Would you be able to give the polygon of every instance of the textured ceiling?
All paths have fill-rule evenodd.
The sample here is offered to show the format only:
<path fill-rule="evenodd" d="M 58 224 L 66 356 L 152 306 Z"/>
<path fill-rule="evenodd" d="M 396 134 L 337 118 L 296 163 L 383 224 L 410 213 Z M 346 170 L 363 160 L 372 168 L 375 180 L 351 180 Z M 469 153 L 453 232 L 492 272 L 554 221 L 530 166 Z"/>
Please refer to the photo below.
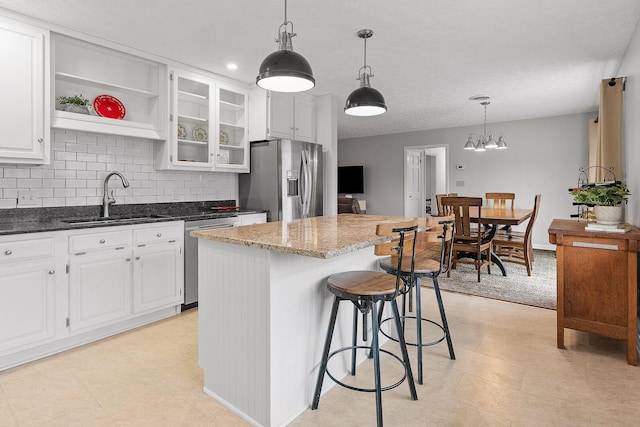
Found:
<path fill-rule="evenodd" d="M 353 117 L 339 113 L 338 138 L 378 135 L 429 129 L 482 124 L 483 108 L 467 99 L 475 95 L 490 95 L 493 101 L 488 108 L 488 122 L 495 122 L 587 112 L 597 110 L 599 80 L 616 75 L 622 57 L 640 17 L 640 1 L 636 0 L 366 0 L 293 0 L 288 2 L 288 15 L 298 35 L 293 39 L 294 50 L 306 57 L 313 69 L 317 84 L 310 94 L 334 93 L 343 102 L 351 91 L 358 87 L 357 74 L 363 60 L 363 42 L 355 34 L 361 28 L 371 28 L 375 34 L 367 43 L 367 62 L 374 70 L 371 85 L 384 94 L 389 112 L 374 118 Z M 68 28 L 247 82 L 253 82 L 262 59 L 276 49 L 275 37 L 284 17 L 284 0 L 109 0 L 0 0 L 0 7 Z M 239 67 L 235 72 L 226 69 L 227 62 L 236 62 Z"/>

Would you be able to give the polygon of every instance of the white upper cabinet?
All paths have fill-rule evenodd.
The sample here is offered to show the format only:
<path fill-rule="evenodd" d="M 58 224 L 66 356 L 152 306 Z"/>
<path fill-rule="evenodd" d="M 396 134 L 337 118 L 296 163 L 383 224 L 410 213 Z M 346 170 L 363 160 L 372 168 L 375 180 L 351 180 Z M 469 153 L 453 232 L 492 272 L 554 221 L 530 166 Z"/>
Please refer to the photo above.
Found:
<path fill-rule="evenodd" d="M 169 169 L 203 171 L 248 172 L 249 168 L 247 101 L 248 96 L 246 88 L 225 83 L 204 75 L 172 67 L 169 72 L 170 109 L 169 136 L 165 142 L 156 145 L 156 169 Z"/>
<path fill-rule="evenodd" d="M 218 100 L 218 124 L 219 129 L 218 138 L 214 138 L 215 146 L 214 166 L 216 171 L 243 172 L 249 172 L 249 149 L 248 126 L 248 92 L 247 88 L 226 84 L 220 82 L 217 86 Z"/>
<path fill-rule="evenodd" d="M 169 134 L 167 140 L 156 146 L 156 169 L 169 169 L 211 171 L 213 167 L 214 148 L 210 141 L 212 136 L 216 134 L 215 117 L 215 101 L 216 91 L 214 81 L 207 77 L 184 70 L 173 68 L 169 70 L 169 91 L 170 95 L 169 124 Z"/>
<path fill-rule="evenodd" d="M 2 130 L 2 137 L 0 141 L 0 163 L 33 164 L 48 164 L 50 160 L 49 150 L 50 142 L 49 119 L 48 120 L 50 95 L 49 74 L 49 31 L 0 17 L 0 54 L 3 59 L 3 65 L 0 69 L 0 92 L 4 98 L 0 106 L 0 123 Z"/>
<path fill-rule="evenodd" d="M 295 94 L 268 92 L 260 88 L 253 88 L 250 93 L 250 113 L 251 117 L 250 126 L 250 140 L 255 141 L 279 138 L 311 142 L 315 142 L 315 109 L 314 98 L 307 94 Z"/>
<path fill-rule="evenodd" d="M 53 34 L 53 69 L 54 95 L 51 101 L 52 127 L 162 140 L 166 138 L 167 114 L 166 66 L 146 59 L 58 34 Z M 84 113 L 65 111 L 62 105 L 57 101 L 60 96 L 71 97 L 79 95 L 89 100 L 89 111 Z M 109 118 L 110 113 L 100 115 L 93 109 L 94 101 L 99 95 L 106 95 L 117 99 L 106 107 L 124 111 L 124 118 Z"/>

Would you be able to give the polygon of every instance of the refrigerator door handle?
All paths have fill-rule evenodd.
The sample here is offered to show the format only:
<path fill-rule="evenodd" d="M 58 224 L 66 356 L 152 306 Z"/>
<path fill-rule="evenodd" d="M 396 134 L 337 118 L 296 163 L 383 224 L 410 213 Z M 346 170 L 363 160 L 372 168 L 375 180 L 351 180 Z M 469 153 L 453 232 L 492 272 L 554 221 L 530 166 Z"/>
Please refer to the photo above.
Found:
<path fill-rule="evenodd" d="M 306 150 L 302 150 L 301 155 L 301 166 L 302 172 L 301 174 L 303 178 L 301 181 L 302 183 L 301 187 L 302 211 L 303 217 L 308 217 L 310 209 L 311 189 L 311 176 L 309 162 L 309 154 Z"/>

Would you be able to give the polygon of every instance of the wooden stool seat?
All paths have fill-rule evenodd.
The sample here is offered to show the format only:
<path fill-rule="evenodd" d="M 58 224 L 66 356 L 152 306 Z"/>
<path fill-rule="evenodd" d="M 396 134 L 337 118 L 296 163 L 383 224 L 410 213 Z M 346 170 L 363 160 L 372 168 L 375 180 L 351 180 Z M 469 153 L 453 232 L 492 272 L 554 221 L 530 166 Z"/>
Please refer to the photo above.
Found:
<path fill-rule="evenodd" d="M 362 296 L 380 296 L 393 295 L 396 291 L 396 282 L 395 277 L 383 272 L 367 271 L 352 271 L 335 274 L 329 277 L 328 282 L 328 287 L 341 293 L 341 296 L 353 295 Z"/>
<path fill-rule="evenodd" d="M 440 261 L 432 258 L 433 254 L 429 253 L 419 253 L 421 254 L 416 254 L 414 274 L 430 274 L 440 270 Z M 379 261 L 380 267 L 385 270 L 390 269 L 395 269 L 398 264 L 397 257 L 389 257 Z M 409 271 L 410 267 L 411 259 L 403 258 L 402 269 L 404 271 Z"/>

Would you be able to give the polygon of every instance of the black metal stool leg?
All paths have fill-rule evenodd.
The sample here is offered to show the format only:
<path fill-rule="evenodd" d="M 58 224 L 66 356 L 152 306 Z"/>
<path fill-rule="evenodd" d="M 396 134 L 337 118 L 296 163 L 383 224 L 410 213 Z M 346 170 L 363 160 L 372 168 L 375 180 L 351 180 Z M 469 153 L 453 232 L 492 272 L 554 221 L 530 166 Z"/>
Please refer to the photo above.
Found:
<path fill-rule="evenodd" d="M 351 353 L 351 375 L 355 377 L 356 371 L 356 356 L 357 334 L 358 312 L 358 308 L 353 304 L 353 319 L 352 342 L 353 347 Z"/>
<path fill-rule="evenodd" d="M 448 346 L 451 360 L 455 360 L 455 355 L 450 334 L 445 312 L 440 290 L 437 276 L 433 278 L 434 288 L 442 321 L 442 325 L 445 332 L 445 336 L 447 341 Z"/>
<path fill-rule="evenodd" d="M 319 402 L 323 382 L 326 370 L 331 343 L 336 321 L 340 299 L 336 296 L 333 303 L 328 329 L 320 365 L 316 387 L 314 392 L 314 396 L 311 408 L 313 410 L 317 409 Z"/>
<path fill-rule="evenodd" d="M 377 307 L 375 302 L 371 303 L 372 327 L 372 348 L 374 367 L 374 378 L 376 401 L 376 408 L 377 424 L 379 427 L 383 426 L 382 403 L 381 378 L 380 367 L 379 334 L 379 324 L 377 312 Z"/>
<path fill-rule="evenodd" d="M 402 331 L 399 312 L 396 300 L 394 298 L 391 302 L 392 308 L 399 340 L 399 342 L 405 366 L 406 374 L 412 400 L 418 400 L 417 394 L 410 362 L 406 344 Z"/>
<path fill-rule="evenodd" d="M 416 340 L 417 348 L 418 370 L 418 383 L 422 385 L 423 383 L 423 357 L 422 334 L 422 319 L 421 292 L 421 279 L 418 275 L 415 278 L 416 304 L 416 329 L 417 333 Z"/>

